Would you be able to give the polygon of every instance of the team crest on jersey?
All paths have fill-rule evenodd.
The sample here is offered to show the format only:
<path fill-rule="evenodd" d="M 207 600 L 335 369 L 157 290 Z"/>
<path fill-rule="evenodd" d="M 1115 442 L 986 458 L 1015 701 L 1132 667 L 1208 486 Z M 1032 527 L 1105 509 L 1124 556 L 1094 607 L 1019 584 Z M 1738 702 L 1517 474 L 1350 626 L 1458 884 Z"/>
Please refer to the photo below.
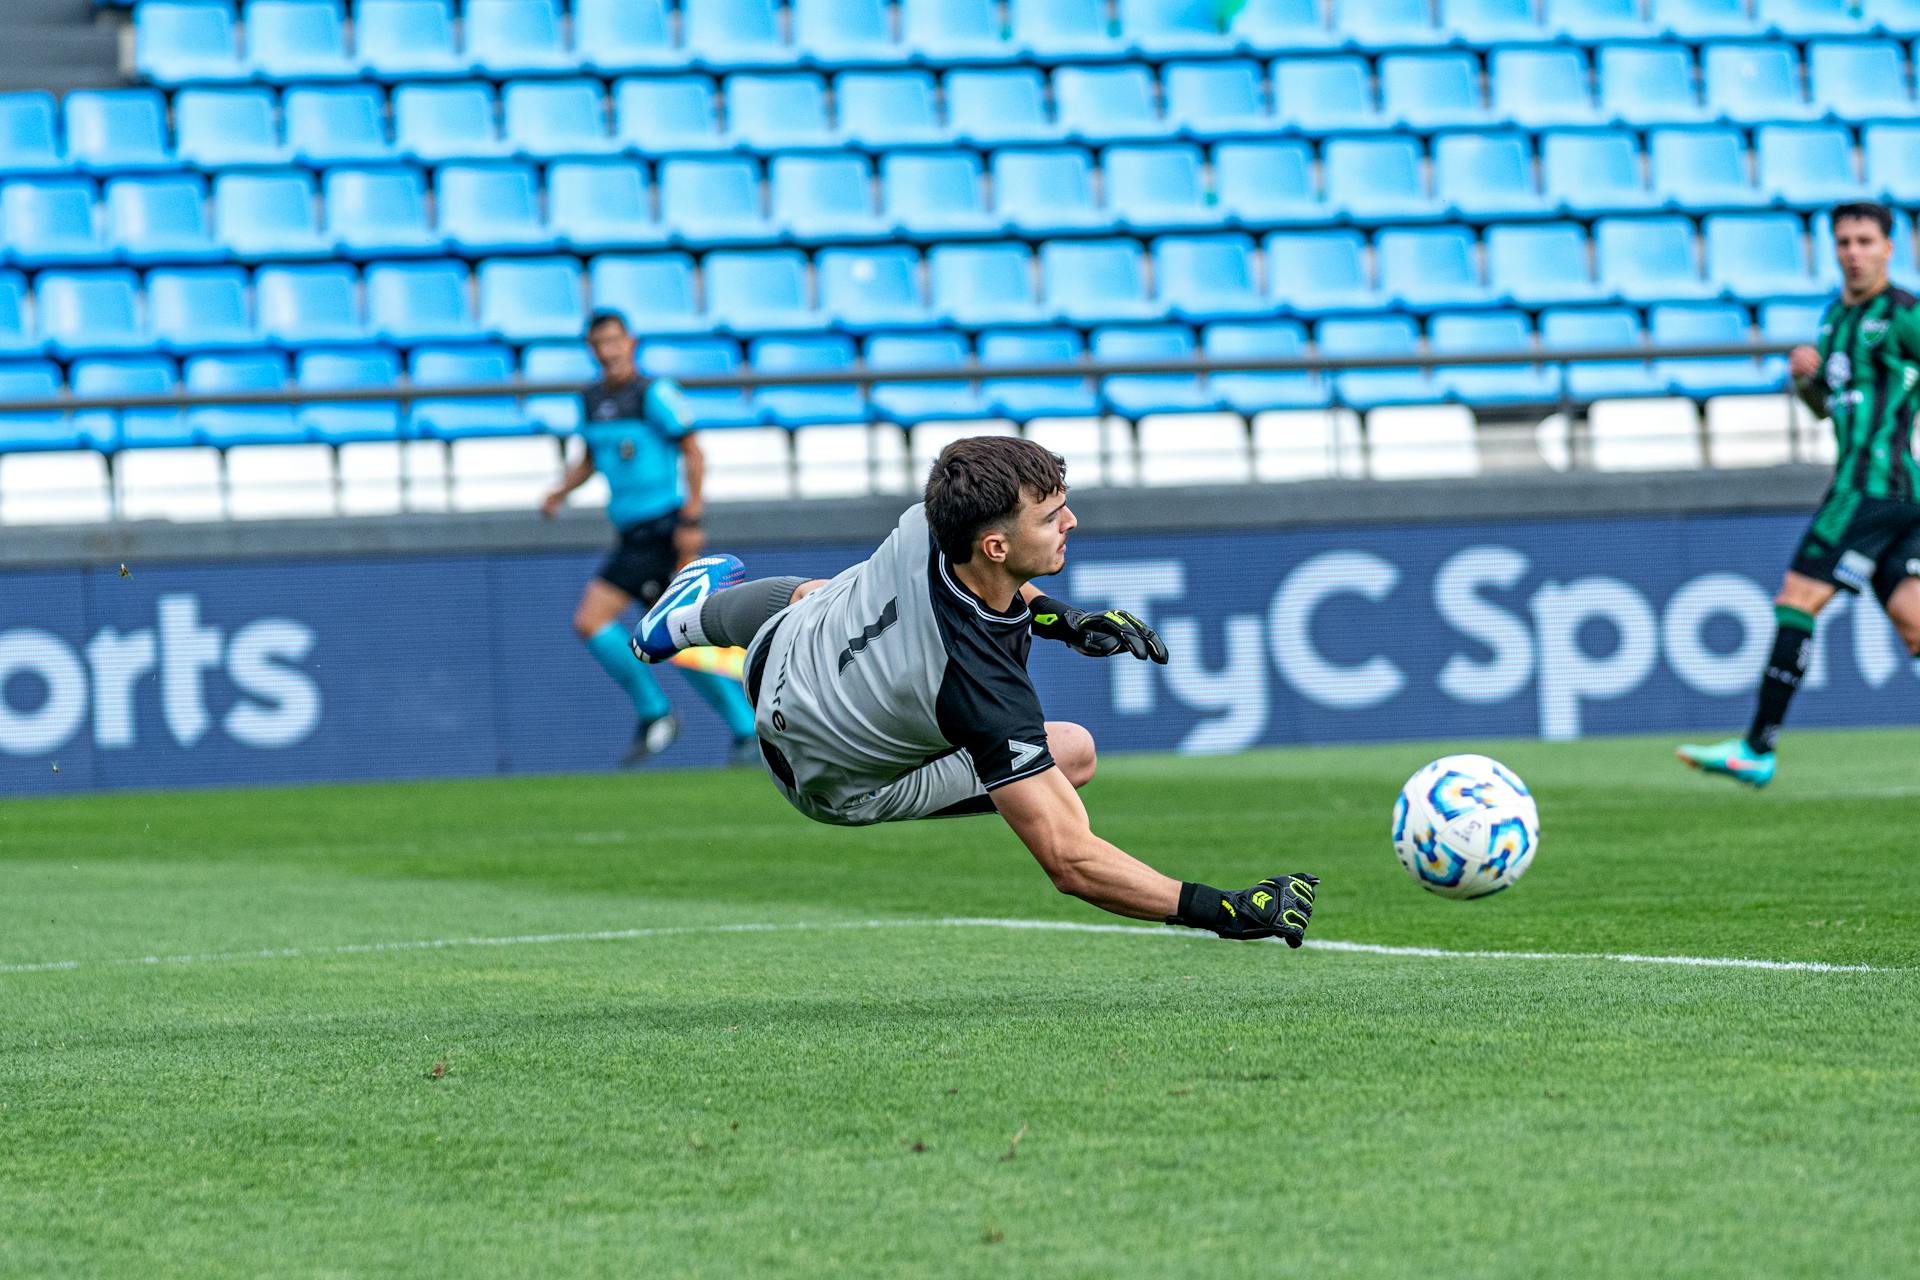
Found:
<path fill-rule="evenodd" d="M 618 451 L 622 461 L 632 461 L 636 453 L 636 447 L 632 439 L 622 439 L 619 444 Z"/>
<path fill-rule="evenodd" d="M 1826 379 L 1830 388 L 1837 390 L 1845 386 L 1852 379 L 1852 370 L 1850 356 L 1844 352 L 1834 352 L 1828 359 L 1826 367 Z"/>
<path fill-rule="evenodd" d="M 1864 343 L 1869 346 L 1878 345 L 1886 336 L 1890 327 L 1890 321 L 1884 318 L 1864 321 L 1861 327 L 1861 336 Z"/>

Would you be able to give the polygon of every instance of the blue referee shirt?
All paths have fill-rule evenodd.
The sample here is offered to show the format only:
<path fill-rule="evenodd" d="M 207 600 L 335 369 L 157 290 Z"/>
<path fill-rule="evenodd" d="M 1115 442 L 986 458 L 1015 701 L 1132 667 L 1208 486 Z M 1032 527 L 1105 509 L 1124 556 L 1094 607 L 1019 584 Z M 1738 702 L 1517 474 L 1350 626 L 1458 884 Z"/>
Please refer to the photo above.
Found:
<path fill-rule="evenodd" d="M 658 518 L 680 508 L 686 495 L 680 443 L 692 428 L 694 416 L 683 392 L 671 379 L 639 379 L 615 387 L 599 383 L 582 392 L 583 422 L 581 433 L 592 454 L 596 469 L 607 478 L 610 488 L 608 517 L 620 529 Z"/>

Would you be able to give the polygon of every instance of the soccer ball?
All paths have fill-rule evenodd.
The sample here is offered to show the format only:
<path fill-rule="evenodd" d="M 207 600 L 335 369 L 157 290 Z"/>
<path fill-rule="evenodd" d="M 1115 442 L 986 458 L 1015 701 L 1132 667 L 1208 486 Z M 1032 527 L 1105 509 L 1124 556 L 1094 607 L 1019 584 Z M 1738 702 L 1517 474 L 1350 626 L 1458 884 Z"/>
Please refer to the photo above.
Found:
<path fill-rule="evenodd" d="M 1492 758 L 1465 753 L 1439 759 L 1416 772 L 1402 788 L 1394 807 L 1392 836 L 1399 862 L 1421 887 L 1446 898 L 1469 899 L 1495 894 L 1516 882 L 1532 862 L 1541 841 L 1535 800 L 1519 777 Z"/>

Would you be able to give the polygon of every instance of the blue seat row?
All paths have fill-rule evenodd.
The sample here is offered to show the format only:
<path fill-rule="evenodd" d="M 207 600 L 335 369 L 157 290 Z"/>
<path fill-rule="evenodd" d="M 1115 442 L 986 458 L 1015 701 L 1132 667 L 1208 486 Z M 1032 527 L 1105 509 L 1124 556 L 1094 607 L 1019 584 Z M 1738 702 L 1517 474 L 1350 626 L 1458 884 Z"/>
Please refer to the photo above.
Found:
<path fill-rule="evenodd" d="M 1906 0 L 1759 0 L 1750 12 L 1744 0 L 1653 0 L 1649 11 L 1636 0 L 1546 0 L 1543 11 L 1522 0 L 1333 0 L 1331 26 L 1316 0 L 1250 0 L 1236 7 L 1205 0 L 1121 0 L 1110 16 L 1105 0 L 1010 0 L 1004 26 L 993 0 L 901 0 L 897 14 L 888 0 L 793 0 L 790 28 L 774 0 L 701 0 L 681 6 L 678 43 L 667 0 L 573 0 L 570 17 L 556 0 L 466 0 L 457 12 L 450 0 L 357 0 L 350 10 L 332 0 L 253 0 L 244 10 L 244 31 L 225 0 L 147 0 L 136 9 L 136 62 L 141 72 L 160 84 L 370 77 L 393 80 L 481 73 L 495 77 L 586 68 L 606 73 L 693 66 L 717 69 L 1036 62 L 1375 49 L 1426 49 L 1613 40 L 1807 38 L 1920 34 L 1920 4 Z"/>

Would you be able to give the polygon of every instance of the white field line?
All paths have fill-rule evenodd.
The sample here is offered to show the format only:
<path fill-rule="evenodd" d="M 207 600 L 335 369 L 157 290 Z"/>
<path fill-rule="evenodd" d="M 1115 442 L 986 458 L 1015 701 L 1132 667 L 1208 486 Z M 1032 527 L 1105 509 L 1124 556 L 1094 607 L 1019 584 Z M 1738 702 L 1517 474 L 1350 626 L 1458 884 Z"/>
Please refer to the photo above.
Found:
<path fill-rule="evenodd" d="M 477 936 L 194 954 L 152 955 L 103 959 L 0 963 L 0 976 L 99 968 L 213 965 L 259 960 L 332 957 L 490 947 L 510 947 L 638 940 L 652 938 L 777 932 L 962 928 L 1118 934 L 1182 941 L 1213 940 L 1198 932 L 1135 925 L 1001 918 L 936 918 L 813 923 L 799 922 L 737 923 L 483 937 Z M 1569 953 L 1447 949 L 1310 939 L 1305 947 L 1323 952 L 1457 960 L 1599 961 L 1673 966 L 1827 973 L 1889 972 L 1878 966 L 1725 957 L 1665 956 L 1619 953 Z"/>

